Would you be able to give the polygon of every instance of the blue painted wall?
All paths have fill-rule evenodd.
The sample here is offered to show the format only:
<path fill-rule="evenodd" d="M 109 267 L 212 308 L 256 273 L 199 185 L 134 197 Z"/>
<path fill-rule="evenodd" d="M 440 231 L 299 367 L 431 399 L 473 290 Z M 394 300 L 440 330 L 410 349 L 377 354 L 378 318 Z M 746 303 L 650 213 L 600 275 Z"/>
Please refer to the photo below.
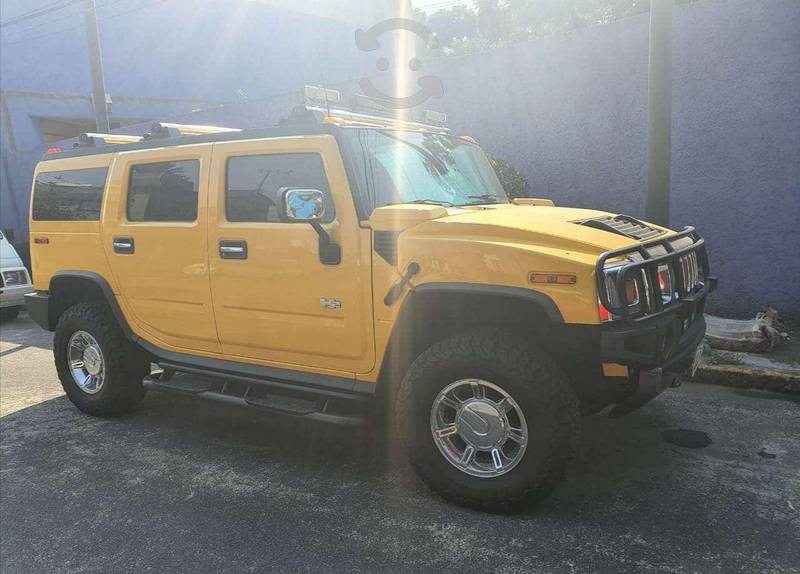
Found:
<path fill-rule="evenodd" d="M 800 299 L 796 287 L 800 280 L 800 107 L 800 4 L 795 0 L 702 0 L 676 10 L 673 98 L 672 226 L 695 224 L 708 241 L 713 270 L 720 278 L 720 287 L 711 300 L 710 310 L 733 317 L 751 317 L 764 305 L 772 305 L 785 315 L 800 316 Z M 643 217 L 646 175 L 647 65 L 648 24 L 646 15 L 462 59 L 434 60 L 434 54 L 420 54 L 426 73 L 437 73 L 445 82 L 445 98 L 429 102 L 426 107 L 446 110 L 454 131 L 475 136 L 486 149 L 510 161 L 528 176 L 536 196 L 554 198 L 559 205 L 595 207 Z M 274 124 L 297 99 L 292 93 L 272 98 L 174 116 L 176 121 L 254 127 Z M 315 79 L 298 79 L 295 89 Z"/>
<path fill-rule="evenodd" d="M 272 7 L 254 0 L 163 0 L 136 4 L 110 0 L 97 2 L 107 91 L 113 95 L 139 96 L 231 101 L 240 98 L 239 89 L 249 98 L 263 97 L 289 90 L 310 81 L 336 81 L 356 76 L 364 60 L 353 41 L 354 24 Z M 0 70 L 3 80 L 2 89 L 70 94 L 90 94 L 91 88 L 82 15 L 82 2 L 46 17 L 3 29 Z M 52 2 L 48 0 L 3 0 L 3 20 Z"/>
<path fill-rule="evenodd" d="M 382 0 L 363 5 L 356 1 L 334 3 L 318 0 L 285 9 L 254 0 L 151 0 L 136 3 L 117 0 L 97 0 L 106 90 L 112 96 L 111 120 L 165 120 L 188 116 L 196 109 L 214 117 L 222 102 L 244 102 L 242 109 L 250 109 L 257 103 L 281 93 L 295 92 L 306 83 L 332 83 L 361 76 L 363 68 L 373 66 L 373 57 L 356 50 L 354 30 L 393 14 L 394 1 Z M 43 136 L 36 118 L 93 118 L 90 77 L 83 19 L 83 4 L 79 2 L 42 17 L 3 28 L 0 38 L 0 86 L 3 95 L 0 110 L 0 227 L 11 231 L 18 242 L 27 236 L 27 207 L 33 167 L 44 150 Z M 35 9 L 53 5 L 52 0 L 2 0 L 2 18 L 4 22 Z M 268 119 L 251 115 L 246 121 L 263 125 Z M 332 16 L 309 15 L 315 12 Z"/>
<path fill-rule="evenodd" d="M 800 133 L 800 3 L 795 0 L 704 0 L 676 9 L 674 48 L 671 226 L 695 225 L 707 239 L 714 273 L 720 277 L 720 288 L 711 300 L 711 310 L 733 317 L 751 317 L 767 304 L 787 315 L 800 316 Z M 453 129 L 476 136 L 485 148 L 510 161 L 528 176 L 536 196 L 549 197 L 561 205 L 601 208 L 643 217 L 646 184 L 648 15 L 642 15 L 611 24 L 469 57 L 430 62 L 445 83 L 445 98 L 435 105 L 446 110 Z"/>

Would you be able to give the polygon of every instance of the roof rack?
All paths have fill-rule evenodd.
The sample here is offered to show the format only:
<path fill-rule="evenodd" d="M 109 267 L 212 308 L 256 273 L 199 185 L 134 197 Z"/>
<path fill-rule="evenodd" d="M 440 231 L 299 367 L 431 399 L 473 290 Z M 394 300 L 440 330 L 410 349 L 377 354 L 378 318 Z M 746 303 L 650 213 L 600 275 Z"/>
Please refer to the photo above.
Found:
<path fill-rule="evenodd" d="M 144 139 L 140 136 L 113 134 L 108 134 L 87 132 L 79 135 L 78 141 L 73 144 L 73 147 L 98 147 L 103 145 L 137 143 Z"/>
<path fill-rule="evenodd" d="M 147 139 L 156 139 L 167 138 L 191 135 L 203 135 L 228 132 L 238 132 L 242 131 L 241 129 L 216 126 L 179 124 L 162 122 L 157 122 L 152 124 L 150 133 L 144 137 Z"/>
<path fill-rule="evenodd" d="M 338 91 L 316 86 L 305 86 L 303 90 L 303 104 L 294 108 L 288 118 L 282 121 L 282 125 L 301 124 L 299 125 L 330 124 L 341 126 L 396 127 L 408 129 L 431 130 L 446 132 L 450 131 L 446 126 L 446 113 L 429 110 L 418 111 L 410 108 L 396 109 L 391 107 L 388 100 L 373 98 L 359 93 L 353 96 L 351 107 L 331 107 L 332 104 L 339 104 L 341 97 Z"/>

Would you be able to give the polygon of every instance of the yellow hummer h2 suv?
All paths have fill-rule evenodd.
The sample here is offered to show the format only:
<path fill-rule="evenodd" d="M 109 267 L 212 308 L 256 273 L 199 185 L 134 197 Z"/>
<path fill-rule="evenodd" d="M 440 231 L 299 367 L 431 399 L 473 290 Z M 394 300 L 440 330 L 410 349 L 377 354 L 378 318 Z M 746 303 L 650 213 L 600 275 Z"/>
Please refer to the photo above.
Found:
<path fill-rule="evenodd" d="M 456 503 L 493 511 L 515 510 L 544 495 L 557 483 L 579 436 L 580 415 L 603 410 L 623 415 L 678 381 L 692 366 L 704 335 L 703 304 L 713 286 L 703 240 L 690 228 L 677 232 L 625 216 L 593 210 L 556 207 L 546 199 L 508 199 L 486 156 L 470 137 L 457 137 L 438 124 L 302 104 L 275 128 L 250 131 L 157 123 L 147 137 L 85 134 L 75 149 L 51 150 L 37 166 L 32 194 L 30 230 L 35 292 L 26 301 L 31 318 L 54 334 L 55 364 L 66 394 L 79 409 L 93 415 L 109 415 L 134 408 L 149 390 L 179 392 L 320 421 L 354 426 L 381 412 L 407 451 L 413 467 L 430 487 Z"/>

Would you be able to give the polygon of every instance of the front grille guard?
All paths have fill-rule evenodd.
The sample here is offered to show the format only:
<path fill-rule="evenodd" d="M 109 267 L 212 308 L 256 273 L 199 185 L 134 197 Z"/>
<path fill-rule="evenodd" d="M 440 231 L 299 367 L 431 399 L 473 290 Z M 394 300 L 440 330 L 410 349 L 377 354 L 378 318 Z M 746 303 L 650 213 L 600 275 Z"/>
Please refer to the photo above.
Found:
<path fill-rule="evenodd" d="M 694 227 L 687 226 L 679 233 L 666 237 L 602 253 L 596 264 L 596 273 L 600 303 L 612 314 L 629 321 L 648 319 L 674 310 L 686 304 L 693 305 L 701 300 L 716 287 L 716 279 L 710 276 L 707 254 L 704 240 L 697 234 Z M 697 261 L 702 273 L 702 285 L 697 290 L 687 289 L 684 276 L 677 263 L 680 257 L 696 252 Z M 622 265 L 617 272 L 615 285 L 616 299 L 621 305 L 612 305 L 607 290 L 604 271 L 607 260 L 638 254 L 643 259 L 631 261 Z M 658 267 L 666 263 L 671 264 L 675 283 L 673 290 L 679 294 L 678 298 L 664 304 L 658 278 Z M 626 281 L 630 278 L 636 282 L 640 296 L 637 305 L 627 305 Z M 677 249 L 671 244 L 685 237 L 692 238 L 692 245 Z M 666 254 L 654 256 L 648 250 L 658 246 L 664 247 Z"/>

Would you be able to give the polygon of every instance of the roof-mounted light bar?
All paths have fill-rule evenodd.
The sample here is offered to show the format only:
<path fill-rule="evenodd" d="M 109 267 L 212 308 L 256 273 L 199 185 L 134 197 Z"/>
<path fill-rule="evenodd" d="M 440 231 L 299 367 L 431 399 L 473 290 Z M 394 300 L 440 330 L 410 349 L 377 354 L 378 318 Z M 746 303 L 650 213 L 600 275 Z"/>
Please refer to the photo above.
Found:
<path fill-rule="evenodd" d="M 331 109 L 329 114 L 324 116 L 323 123 L 345 126 L 390 127 L 419 130 L 431 130 L 449 132 L 448 128 L 441 126 L 394 117 L 390 117 L 359 113 L 354 112 L 342 109 Z M 309 111 L 316 112 L 327 112 L 325 110 L 309 108 Z"/>
<path fill-rule="evenodd" d="M 340 102 L 341 96 L 339 91 L 317 86 L 306 85 L 303 90 L 303 105 L 295 107 L 289 117 L 280 123 L 285 124 L 304 124 L 317 125 L 321 123 L 343 126 L 388 127 L 398 127 L 406 129 L 449 131 L 445 126 L 447 114 L 430 110 L 424 110 L 416 115 L 414 109 L 408 108 L 397 109 L 392 107 L 388 99 L 373 98 L 360 93 L 353 96 L 351 109 L 333 105 Z"/>
<path fill-rule="evenodd" d="M 446 125 L 447 117 L 446 113 L 432 110 L 423 110 L 423 121 L 428 124 L 442 126 Z"/>
<path fill-rule="evenodd" d="M 322 107 L 326 107 L 339 103 L 341 95 L 339 91 L 318 86 L 305 85 L 303 89 L 303 103 L 309 106 Z"/>
<path fill-rule="evenodd" d="M 74 143 L 74 147 L 96 147 L 104 145 L 119 144 L 139 143 L 143 138 L 139 136 L 116 134 L 88 133 L 82 133 L 78 138 L 78 142 Z"/>
<path fill-rule="evenodd" d="M 230 132 L 238 132 L 242 131 L 241 129 L 216 126 L 179 124 L 173 123 L 157 122 L 152 125 L 149 138 L 155 139 L 194 135 L 201 135 Z"/>

